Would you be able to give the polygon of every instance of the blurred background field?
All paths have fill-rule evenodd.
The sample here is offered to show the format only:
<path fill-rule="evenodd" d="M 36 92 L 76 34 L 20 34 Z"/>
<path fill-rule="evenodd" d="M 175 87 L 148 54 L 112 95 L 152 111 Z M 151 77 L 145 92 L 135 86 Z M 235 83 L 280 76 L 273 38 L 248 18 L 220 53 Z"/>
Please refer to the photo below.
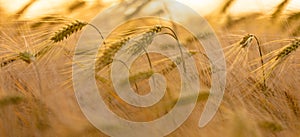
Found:
<path fill-rule="evenodd" d="M 223 136 L 230 137 L 300 137 L 300 68 L 299 38 L 300 32 L 300 1 L 296 0 L 214 0 L 210 1 L 200 0 L 177 0 L 192 8 L 205 18 L 213 27 L 222 45 L 227 64 L 227 82 L 224 98 L 217 114 L 209 124 L 203 128 L 198 128 L 198 122 L 209 95 L 211 69 L 201 44 L 193 39 L 183 28 L 176 30 L 183 35 L 180 39 L 190 51 L 197 62 L 197 66 L 200 73 L 202 89 L 201 93 L 198 97 L 197 105 L 191 115 L 183 125 L 168 136 L 215 137 Z M 151 0 L 68 0 L 64 1 L 54 0 L 13 0 L 9 1 L 1 0 L 0 5 L 0 110 L 0 136 L 6 137 L 30 136 L 34 137 L 55 136 L 107 136 L 91 125 L 81 111 L 76 99 L 72 83 L 72 61 L 74 49 L 86 22 L 90 22 L 98 13 L 114 4 L 120 2 L 130 5 L 136 5 L 137 9 L 146 7 Z M 164 60 L 164 56 L 150 54 L 153 59 L 153 69 L 165 75 L 169 83 L 168 91 L 160 103 L 145 109 L 134 107 L 124 103 L 114 92 L 109 75 L 109 63 L 103 65 L 103 69 L 97 73 L 96 77 L 98 86 L 108 92 L 100 93 L 110 109 L 120 116 L 133 121 L 148 121 L 163 116 L 171 110 L 178 97 L 178 91 L 180 87 L 177 83 L 178 72 L 170 60 Z M 153 72 L 148 70 L 147 56 L 142 56 L 132 67 L 131 87 L 141 94 L 149 92 L 148 79 Z M 83 25 L 67 36 L 54 37 L 76 23 Z M 123 38 L 111 35 L 106 41 L 117 41 Z M 157 23 L 149 21 L 142 23 L 154 25 Z M 118 33 L 123 29 L 121 28 L 114 33 Z M 104 52 L 108 49 L 98 49 Z"/>

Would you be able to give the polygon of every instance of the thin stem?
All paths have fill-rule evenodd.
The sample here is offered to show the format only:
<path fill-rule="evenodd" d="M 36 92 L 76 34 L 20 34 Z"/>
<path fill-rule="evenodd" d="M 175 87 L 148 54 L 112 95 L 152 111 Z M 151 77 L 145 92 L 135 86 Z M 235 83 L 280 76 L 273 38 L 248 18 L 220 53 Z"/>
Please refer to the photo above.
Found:
<path fill-rule="evenodd" d="M 255 35 L 253 35 L 257 43 L 258 48 L 260 56 L 261 60 L 260 58 L 261 62 L 263 77 L 263 89 L 265 89 L 267 87 L 266 84 L 265 72 L 264 67 L 264 63 L 262 51 L 260 45 L 260 43 L 258 39 Z"/>

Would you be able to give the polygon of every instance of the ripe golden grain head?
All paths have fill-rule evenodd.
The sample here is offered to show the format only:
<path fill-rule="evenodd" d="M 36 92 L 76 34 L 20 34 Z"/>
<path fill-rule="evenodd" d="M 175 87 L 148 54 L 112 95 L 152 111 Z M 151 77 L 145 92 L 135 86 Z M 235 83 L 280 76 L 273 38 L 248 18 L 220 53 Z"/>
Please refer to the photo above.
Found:
<path fill-rule="evenodd" d="M 85 26 L 89 23 L 87 23 L 79 21 L 75 21 L 75 22 L 68 25 L 61 30 L 56 32 L 55 35 L 50 38 L 54 43 L 56 43 L 62 41 L 67 38 L 74 33 L 78 32 L 80 30 Z"/>

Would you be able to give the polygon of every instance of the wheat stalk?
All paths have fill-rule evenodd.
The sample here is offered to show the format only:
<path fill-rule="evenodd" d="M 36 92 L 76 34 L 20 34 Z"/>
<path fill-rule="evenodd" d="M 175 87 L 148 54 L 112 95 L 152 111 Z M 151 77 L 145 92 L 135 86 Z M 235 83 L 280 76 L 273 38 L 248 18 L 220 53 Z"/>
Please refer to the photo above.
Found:
<path fill-rule="evenodd" d="M 126 49 L 129 54 L 136 54 L 142 52 L 140 51 L 144 51 L 146 54 L 150 68 L 152 68 L 152 64 L 150 58 L 150 57 L 146 49 L 147 46 L 152 43 L 153 40 L 156 35 L 158 35 L 167 34 L 172 36 L 178 40 L 177 35 L 176 37 L 175 32 L 169 33 L 159 33 L 164 29 L 172 30 L 171 28 L 164 26 L 157 25 L 151 28 L 139 35 L 141 37 L 136 40 L 133 39 L 137 37 L 138 36 L 127 36 L 127 38 L 124 38 L 116 42 L 111 43 L 111 44 L 107 42 L 104 43 L 104 48 L 103 50 L 99 52 L 99 55 L 97 63 L 98 67 L 96 67 L 96 72 L 100 71 L 101 70 L 106 66 L 112 63 L 113 59 L 113 57 L 121 47 L 132 40 L 134 40 L 132 45 Z"/>
<path fill-rule="evenodd" d="M 232 50 L 226 53 L 227 58 L 229 56 L 231 56 L 236 55 L 231 53 L 235 52 L 240 52 L 242 49 L 247 48 L 249 47 L 253 40 L 254 39 L 255 39 L 258 50 L 260 57 L 261 66 L 263 67 L 264 65 L 264 63 L 262 51 L 259 40 L 258 40 L 257 36 L 256 36 L 253 34 L 248 34 L 244 36 L 238 43 L 238 47 L 234 47 L 231 49 Z M 262 74 L 265 75 L 264 68 Z M 235 57 L 238 58 L 238 57 L 239 56 Z M 240 53 L 236 53 L 238 54 Z M 235 49 L 236 48 L 238 49 Z"/>
<path fill-rule="evenodd" d="M 151 44 L 154 38 L 155 34 L 156 34 L 162 31 L 162 26 L 156 26 L 152 28 L 146 32 L 142 34 L 142 37 L 131 46 L 133 48 L 129 49 L 134 54 L 136 54 L 141 52 L 142 49 L 146 54 L 150 68 L 152 69 L 152 65 L 150 57 L 146 49 L 147 46 Z"/>
<path fill-rule="evenodd" d="M 244 36 L 243 36 L 241 40 L 240 41 L 236 43 L 231 46 L 229 46 L 230 50 L 227 52 L 225 52 L 225 57 L 229 58 L 233 57 L 234 58 L 229 69 L 233 69 L 234 68 L 236 63 L 245 63 L 245 59 L 246 61 L 248 58 L 249 51 L 248 50 L 249 46 L 251 45 L 253 40 L 257 41 L 256 42 L 256 44 L 260 58 L 260 63 L 263 77 L 265 77 L 265 73 L 263 55 L 260 43 L 257 36 L 253 34 L 248 34 Z M 266 81 L 267 80 L 263 79 L 262 85 L 263 87 L 261 88 L 265 89 L 266 87 Z M 249 64 L 245 64 L 243 65 L 247 65 Z M 246 48 L 246 52 L 245 50 Z"/>
<path fill-rule="evenodd" d="M 266 82 L 266 81 L 273 72 L 277 67 L 279 65 L 285 61 L 289 55 L 293 53 L 292 52 L 296 51 L 300 44 L 300 40 L 299 39 L 295 39 L 288 45 L 278 51 L 274 52 L 276 54 L 270 57 L 270 61 L 267 62 L 261 67 L 266 72 L 264 76 L 263 77 L 264 82 Z M 267 57 L 271 55 L 271 53 L 270 53 L 265 56 Z M 254 71 L 256 71 L 261 68 L 259 68 L 258 69 Z"/>
<path fill-rule="evenodd" d="M 221 14 L 227 13 L 227 12 L 236 0 L 227 0 L 223 5 L 221 8 L 220 13 Z"/>

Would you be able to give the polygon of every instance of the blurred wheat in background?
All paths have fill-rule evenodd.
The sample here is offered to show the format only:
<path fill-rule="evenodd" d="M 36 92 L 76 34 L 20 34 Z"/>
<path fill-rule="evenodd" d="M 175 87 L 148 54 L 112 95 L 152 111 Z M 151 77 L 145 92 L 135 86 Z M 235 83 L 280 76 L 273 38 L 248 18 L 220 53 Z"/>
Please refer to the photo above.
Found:
<path fill-rule="evenodd" d="M 237 137 L 296 137 L 300 136 L 300 54 L 298 48 L 300 44 L 300 17 L 299 0 L 289 0 L 264 1 L 256 0 L 216 0 L 208 2 L 192 0 L 188 1 L 180 0 L 182 2 L 191 6 L 208 20 L 214 29 L 223 47 L 227 65 L 227 84 L 223 101 L 214 119 L 204 128 L 198 128 L 198 121 L 209 94 L 212 69 L 204 49 L 194 36 L 182 27 L 171 22 L 154 19 L 137 20 L 117 27 L 105 40 L 99 29 L 99 39 L 104 39 L 103 43 L 98 53 L 96 63 L 96 78 L 98 87 L 104 89 L 100 94 L 107 105 L 119 116 L 132 121 L 149 121 L 159 118 L 172 110 L 178 98 L 180 86 L 177 84 L 179 75 L 176 65 L 183 63 L 183 55 L 174 55 L 175 62 L 161 55 L 147 52 L 147 47 L 159 34 L 181 42 L 183 46 L 189 50 L 189 56 L 195 58 L 199 73 L 201 89 L 195 109 L 191 115 L 183 125 L 168 136 L 216 137 L 220 136 Z M 137 7 L 128 11 L 128 18 L 146 7 L 151 0 L 69 0 L 65 1 L 51 0 L 41 0 L 7 1 L 1 0 L 0 5 L 0 129 L 0 136 L 7 137 L 34 136 L 107 136 L 90 124 L 81 111 L 74 93 L 72 83 L 72 64 L 81 62 L 72 62 L 75 46 L 82 30 L 87 26 L 96 27 L 89 23 L 99 12 L 117 2 Z M 148 108 L 141 108 L 132 106 L 123 101 L 114 91 L 110 76 L 110 67 L 113 57 L 124 44 L 129 42 L 133 42 L 126 52 L 138 53 L 142 51 L 147 53 L 135 61 L 132 66 L 127 66 L 130 73 L 129 81 L 133 89 L 139 94 L 146 94 L 150 89 L 148 82 L 149 78 L 156 72 L 164 75 L 168 83 L 167 92 L 160 102 Z M 181 46 L 164 45 L 161 49 L 175 48 L 179 50 Z M 189 97 L 185 97 L 185 102 L 189 104 Z M 206 34 L 200 34 L 204 39 Z M 89 53 L 82 51 L 82 55 Z"/>

